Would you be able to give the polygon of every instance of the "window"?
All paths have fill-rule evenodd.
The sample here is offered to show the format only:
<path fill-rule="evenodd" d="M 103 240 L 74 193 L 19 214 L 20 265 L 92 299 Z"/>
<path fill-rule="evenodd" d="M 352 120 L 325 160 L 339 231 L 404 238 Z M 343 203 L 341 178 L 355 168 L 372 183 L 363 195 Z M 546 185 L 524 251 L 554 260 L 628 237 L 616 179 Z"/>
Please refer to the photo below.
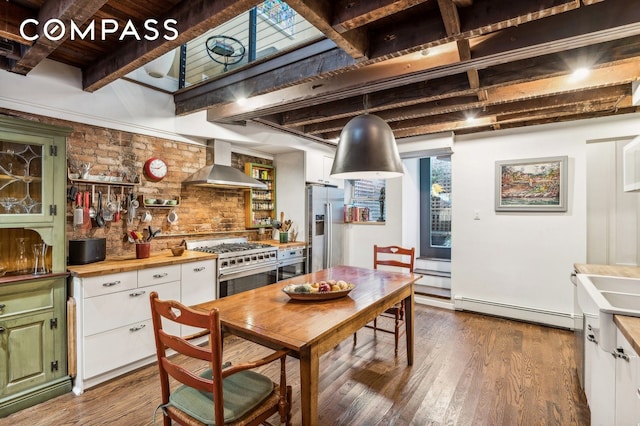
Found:
<path fill-rule="evenodd" d="M 351 180 L 351 202 L 347 207 L 345 214 L 345 220 L 349 222 L 384 222 L 386 209 L 385 204 L 385 193 L 386 183 L 384 179 L 379 179 L 375 180 Z"/>
<path fill-rule="evenodd" d="M 451 237 L 451 155 L 424 158 L 420 160 L 420 223 L 421 232 L 420 239 L 420 255 L 426 257 L 450 259 Z"/>

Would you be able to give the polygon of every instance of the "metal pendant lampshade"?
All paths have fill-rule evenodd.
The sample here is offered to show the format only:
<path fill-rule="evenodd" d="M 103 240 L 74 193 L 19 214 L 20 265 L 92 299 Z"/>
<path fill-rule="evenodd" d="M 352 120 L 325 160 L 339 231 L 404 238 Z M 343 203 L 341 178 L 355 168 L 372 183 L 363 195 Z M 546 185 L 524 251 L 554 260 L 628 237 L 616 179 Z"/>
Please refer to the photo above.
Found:
<path fill-rule="evenodd" d="M 370 114 L 365 114 L 356 117 L 349 121 L 341 132 L 331 172 L 331 177 L 346 179 L 380 179 L 397 177 L 403 175 L 403 167 L 392 130 L 388 124 L 381 118 Z"/>

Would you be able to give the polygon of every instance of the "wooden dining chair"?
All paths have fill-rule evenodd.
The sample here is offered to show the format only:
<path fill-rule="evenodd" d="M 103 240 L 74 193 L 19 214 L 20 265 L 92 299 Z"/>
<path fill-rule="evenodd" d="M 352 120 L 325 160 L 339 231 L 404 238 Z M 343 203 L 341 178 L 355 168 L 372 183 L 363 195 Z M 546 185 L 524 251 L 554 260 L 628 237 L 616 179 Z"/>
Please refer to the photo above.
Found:
<path fill-rule="evenodd" d="M 382 246 L 374 245 L 374 258 L 373 263 L 374 269 L 378 269 L 378 266 L 388 266 L 398 268 L 400 271 L 413 273 L 414 269 L 414 264 L 415 248 L 404 248 L 396 245 L 388 246 Z M 380 331 L 394 334 L 395 342 L 395 356 L 398 355 L 399 338 L 405 332 L 402 326 L 404 323 L 404 316 L 405 310 L 404 301 L 390 308 L 380 315 L 380 317 L 393 319 L 394 325 L 393 329 L 386 328 L 378 326 L 378 318 L 374 319 L 372 325 L 368 324 L 364 327 L 371 328 L 375 331 Z M 357 341 L 357 334 L 354 333 L 354 346 Z"/>
<path fill-rule="evenodd" d="M 163 426 L 170 426 L 172 420 L 182 425 L 254 425 L 267 424 L 266 419 L 279 412 L 280 422 L 290 426 L 291 396 L 291 386 L 287 386 L 285 364 L 287 350 L 278 350 L 261 359 L 231 366 L 223 370 L 222 355 L 222 337 L 218 309 L 205 312 L 196 311 L 172 300 L 159 300 L 157 292 L 151 292 L 150 299 L 161 387 Z M 197 346 L 180 336 L 169 334 L 163 326 L 166 321 L 208 330 L 210 334 L 208 346 Z M 276 384 L 268 377 L 251 370 L 280 359 L 280 383 Z M 198 374 L 197 366 L 190 369 L 185 366 L 199 364 L 200 370 L 205 366 L 192 360 L 206 361 L 208 368 Z M 188 361 L 182 356 L 167 356 L 168 348 L 187 357 Z M 170 377 L 179 383 L 171 387 Z"/>

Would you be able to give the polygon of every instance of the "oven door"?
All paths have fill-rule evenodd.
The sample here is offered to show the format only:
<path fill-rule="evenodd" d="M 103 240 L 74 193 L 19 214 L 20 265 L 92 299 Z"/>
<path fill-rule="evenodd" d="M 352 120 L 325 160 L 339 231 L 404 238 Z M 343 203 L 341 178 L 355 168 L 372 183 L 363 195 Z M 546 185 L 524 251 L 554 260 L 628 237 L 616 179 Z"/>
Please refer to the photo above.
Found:
<path fill-rule="evenodd" d="M 303 257 L 301 258 L 289 259 L 283 260 L 278 262 L 278 281 L 284 280 L 305 274 L 306 265 L 305 258 Z"/>
<path fill-rule="evenodd" d="M 267 265 L 263 265 L 239 269 L 227 272 L 223 271 L 219 272 L 219 280 L 218 297 L 220 298 L 250 290 L 275 283 L 277 280 L 277 263 L 274 262 Z"/>

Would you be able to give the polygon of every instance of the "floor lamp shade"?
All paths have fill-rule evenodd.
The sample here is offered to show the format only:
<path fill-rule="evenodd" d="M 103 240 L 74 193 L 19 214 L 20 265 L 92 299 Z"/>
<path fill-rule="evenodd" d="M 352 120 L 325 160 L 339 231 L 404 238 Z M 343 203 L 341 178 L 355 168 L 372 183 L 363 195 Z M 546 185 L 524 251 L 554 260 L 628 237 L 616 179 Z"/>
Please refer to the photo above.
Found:
<path fill-rule="evenodd" d="M 392 130 L 388 124 L 379 117 L 369 114 L 365 114 L 356 117 L 349 121 L 341 132 L 331 172 L 332 178 L 353 179 L 379 179 L 397 177 L 403 175 L 403 167 Z"/>

